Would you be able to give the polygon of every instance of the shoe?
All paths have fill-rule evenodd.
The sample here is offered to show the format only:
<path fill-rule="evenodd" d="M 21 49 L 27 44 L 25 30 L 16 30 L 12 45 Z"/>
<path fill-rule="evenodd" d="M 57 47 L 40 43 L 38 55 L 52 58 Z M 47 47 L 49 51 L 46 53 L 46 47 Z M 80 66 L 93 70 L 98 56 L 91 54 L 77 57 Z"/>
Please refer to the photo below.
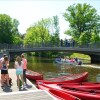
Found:
<path fill-rule="evenodd" d="M 7 85 L 7 87 L 10 87 L 10 85 Z"/>
<path fill-rule="evenodd" d="M 25 86 L 23 86 L 22 85 L 21 90 L 25 89 Z"/>
<path fill-rule="evenodd" d="M 1 85 L 2 88 L 5 86 Z"/>
<path fill-rule="evenodd" d="M 23 87 L 25 90 L 26 86 L 26 85 L 24 85 Z"/>

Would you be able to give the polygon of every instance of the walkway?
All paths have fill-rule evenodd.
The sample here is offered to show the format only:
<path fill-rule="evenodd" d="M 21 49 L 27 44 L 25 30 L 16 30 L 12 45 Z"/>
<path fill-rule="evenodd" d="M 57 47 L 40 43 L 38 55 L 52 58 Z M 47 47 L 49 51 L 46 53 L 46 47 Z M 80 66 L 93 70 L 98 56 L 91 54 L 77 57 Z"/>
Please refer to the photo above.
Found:
<path fill-rule="evenodd" d="M 16 74 L 16 70 L 14 69 L 9 69 L 9 75 L 12 79 L 12 86 L 10 87 L 5 86 L 4 88 L 0 88 L 0 93 L 6 93 L 11 92 L 15 92 L 19 91 L 19 90 L 17 86 L 17 80 L 16 82 L 17 79 Z M 33 85 L 27 78 L 28 85 L 26 89 L 24 89 L 24 91 L 35 90 L 36 90 L 38 89 L 34 86 L 36 85 Z M 0 77 L 1 79 L 1 75 Z"/>
<path fill-rule="evenodd" d="M 56 99 L 51 95 L 47 92 L 42 90 L 34 90 L 36 91 L 32 90 L 34 91 L 27 91 L 17 92 L 2 94 L 0 94 L 0 100 L 8 100 L 6 99 L 15 100 L 58 100 Z"/>
<path fill-rule="evenodd" d="M 1 83 L 0 86 L 0 100 L 8 100 L 6 99 L 15 100 L 56 100 L 53 96 L 46 91 L 37 89 L 35 85 L 33 84 L 27 79 L 27 84 L 28 84 L 26 89 L 20 90 L 19 92 L 19 88 L 18 90 L 16 79 L 17 81 L 16 74 L 16 70 L 14 69 L 9 69 L 9 75 L 12 79 L 12 83 L 13 83 L 11 87 L 4 86 L 6 87 L 1 88 Z M 0 77 L 1 79 L 1 75 L 0 73 Z M 0 72 L 1 74 L 1 70 Z"/>

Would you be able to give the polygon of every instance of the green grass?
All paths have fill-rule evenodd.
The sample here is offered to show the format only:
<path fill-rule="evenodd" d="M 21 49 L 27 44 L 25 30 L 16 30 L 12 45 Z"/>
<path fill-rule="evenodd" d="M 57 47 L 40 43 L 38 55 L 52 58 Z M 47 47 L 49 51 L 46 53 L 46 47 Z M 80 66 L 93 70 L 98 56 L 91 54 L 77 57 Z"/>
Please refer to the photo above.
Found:
<path fill-rule="evenodd" d="M 69 57 L 72 58 L 76 58 L 76 57 L 80 59 L 85 59 L 90 60 L 91 59 L 89 55 L 82 54 L 78 53 L 74 53 Z"/>

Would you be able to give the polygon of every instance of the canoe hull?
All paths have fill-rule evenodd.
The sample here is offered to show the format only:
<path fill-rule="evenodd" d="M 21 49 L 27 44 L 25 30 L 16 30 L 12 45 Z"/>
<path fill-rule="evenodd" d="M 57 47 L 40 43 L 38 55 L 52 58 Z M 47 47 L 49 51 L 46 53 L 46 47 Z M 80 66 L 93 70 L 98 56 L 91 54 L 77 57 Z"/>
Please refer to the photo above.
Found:
<path fill-rule="evenodd" d="M 37 72 L 31 71 L 32 70 L 27 70 L 26 75 L 27 78 L 33 80 L 43 80 L 43 75 Z"/>
<path fill-rule="evenodd" d="M 100 93 L 96 93 L 92 91 L 89 92 L 87 91 L 88 92 L 84 91 L 79 90 L 75 89 L 77 90 L 73 89 L 68 88 L 70 89 L 63 89 L 57 85 L 55 84 L 46 84 L 42 83 L 43 86 L 50 89 L 59 89 L 57 90 L 62 91 L 66 93 L 70 94 L 83 100 L 100 100 Z"/>
<path fill-rule="evenodd" d="M 61 87 L 66 88 L 68 87 L 77 88 L 90 89 L 98 89 L 99 90 L 100 89 L 100 85 L 98 84 L 93 84 L 81 85 L 68 84 L 61 84 L 63 85 L 60 84 Z"/>
<path fill-rule="evenodd" d="M 56 84 L 65 83 L 76 82 L 80 82 L 85 81 L 88 76 L 88 72 L 86 72 L 79 74 L 75 74 L 67 76 L 63 76 L 58 78 L 56 78 L 45 80 L 38 80 L 36 81 L 37 83 L 40 82 L 47 84 Z"/>
<path fill-rule="evenodd" d="M 44 90 L 48 91 L 50 94 L 57 98 L 57 100 L 80 100 L 80 99 L 76 97 L 62 91 L 63 90 L 53 89 L 55 88 L 51 89 L 53 88 L 48 88 L 48 87 L 41 85 L 43 84 L 38 84 L 38 88 Z"/>

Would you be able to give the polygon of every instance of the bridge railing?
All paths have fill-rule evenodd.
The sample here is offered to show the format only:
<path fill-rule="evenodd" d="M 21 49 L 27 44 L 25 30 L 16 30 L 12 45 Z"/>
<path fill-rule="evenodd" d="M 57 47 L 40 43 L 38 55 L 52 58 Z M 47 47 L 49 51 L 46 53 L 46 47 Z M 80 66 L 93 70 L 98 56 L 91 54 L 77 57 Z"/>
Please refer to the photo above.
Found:
<path fill-rule="evenodd" d="M 13 44 L 0 44 L 0 50 L 9 49 L 27 49 L 39 47 L 41 48 L 42 47 L 53 47 L 51 48 L 56 47 L 64 47 L 68 48 L 66 47 L 77 48 L 92 48 L 99 49 L 100 47 L 100 42 L 95 42 L 97 43 L 92 43 L 82 44 L 82 45 L 70 43 L 71 44 L 65 45 L 66 44 L 61 45 L 58 43 L 52 44 L 54 43 L 36 43 L 24 45 L 22 44 L 17 45 Z"/>

